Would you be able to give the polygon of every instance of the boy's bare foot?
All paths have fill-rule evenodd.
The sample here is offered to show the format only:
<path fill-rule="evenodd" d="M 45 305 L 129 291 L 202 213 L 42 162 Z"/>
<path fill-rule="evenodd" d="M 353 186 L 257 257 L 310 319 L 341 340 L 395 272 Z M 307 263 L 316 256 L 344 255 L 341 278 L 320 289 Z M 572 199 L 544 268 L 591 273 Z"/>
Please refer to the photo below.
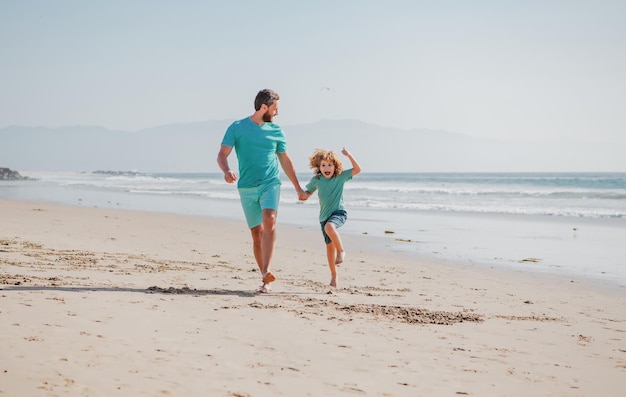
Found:
<path fill-rule="evenodd" d="M 338 252 L 337 255 L 336 259 L 335 264 L 338 264 L 343 263 L 343 262 L 345 258 L 345 251 L 341 251 L 343 252 Z"/>
<path fill-rule="evenodd" d="M 332 277 L 332 278 L 329 285 L 336 288 L 337 286 L 337 277 L 335 276 L 336 277 Z"/>
<path fill-rule="evenodd" d="M 266 286 L 267 285 L 272 282 L 275 281 L 276 277 L 270 272 L 267 272 L 263 277 L 263 282 Z"/>
<path fill-rule="evenodd" d="M 257 288 L 256 293 L 268 293 L 271 289 L 270 285 L 268 284 L 263 284 Z"/>

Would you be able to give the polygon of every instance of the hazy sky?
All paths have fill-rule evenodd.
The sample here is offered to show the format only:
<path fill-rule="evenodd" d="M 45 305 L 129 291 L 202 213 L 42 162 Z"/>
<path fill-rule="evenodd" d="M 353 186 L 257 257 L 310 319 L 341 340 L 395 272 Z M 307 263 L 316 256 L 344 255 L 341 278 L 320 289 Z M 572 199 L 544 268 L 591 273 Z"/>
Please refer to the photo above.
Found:
<path fill-rule="evenodd" d="M 290 125 L 326 119 L 355 119 L 389 127 L 441 129 L 475 136 L 508 139 L 572 138 L 579 140 L 600 140 L 626 144 L 626 1 L 591 0 L 457 1 L 386 0 L 248 1 L 58 1 L 2 0 L 0 10 L 0 128 L 10 125 L 98 125 L 113 129 L 135 130 L 169 123 L 241 118 L 253 112 L 253 97 L 260 88 L 274 88 L 281 96 L 279 124 Z"/>

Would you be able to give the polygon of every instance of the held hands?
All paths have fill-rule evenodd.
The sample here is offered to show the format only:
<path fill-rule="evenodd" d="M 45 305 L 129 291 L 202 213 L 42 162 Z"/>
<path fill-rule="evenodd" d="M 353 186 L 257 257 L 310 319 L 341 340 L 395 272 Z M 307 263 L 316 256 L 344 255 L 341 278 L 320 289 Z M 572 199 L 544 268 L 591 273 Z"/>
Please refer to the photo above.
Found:
<path fill-rule="evenodd" d="M 301 190 L 299 191 L 298 192 L 298 197 L 300 201 L 305 201 L 313 194 L 305 190 Z"/>

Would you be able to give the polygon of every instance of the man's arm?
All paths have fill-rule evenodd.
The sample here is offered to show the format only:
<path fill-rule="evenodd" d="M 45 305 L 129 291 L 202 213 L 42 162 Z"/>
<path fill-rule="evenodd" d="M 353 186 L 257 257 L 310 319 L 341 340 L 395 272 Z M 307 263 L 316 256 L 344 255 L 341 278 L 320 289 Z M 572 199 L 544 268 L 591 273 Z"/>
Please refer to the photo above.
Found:
<path fill-rule="evenodd" d="M 237 176 L 230 168 L 228 161 L 228 157 L 231 153 L 233 148 L 230 146 L 225 145 L 221 145 L 220 150 L 218 154 L 217 161 L 219 167 L 224 174 L 224 178 L 227 183 L 233 183 L 237 180 Z"/>
<path fill-rule="evenodd" d="M 306 200 L 308 197 L 305 191 L 301 187 L 299 182 L 297 178 L 296 172 L 292 161 L 287 152 L 276 153 L 283 170 L 293 185 L 297 193 L 300 200 Z"/>

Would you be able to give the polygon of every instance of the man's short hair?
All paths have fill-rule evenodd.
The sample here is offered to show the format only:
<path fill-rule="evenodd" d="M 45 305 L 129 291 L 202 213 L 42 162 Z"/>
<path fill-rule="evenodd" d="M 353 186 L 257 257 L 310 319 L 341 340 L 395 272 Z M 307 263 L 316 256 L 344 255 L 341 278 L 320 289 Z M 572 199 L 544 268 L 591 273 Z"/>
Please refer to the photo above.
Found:
<path fill-rule="evenodd" d="M 254 104 L 255 110 L 258 111 L 263 104 L 270 106 L 276 101 L 280 99 L 279 94 L 274 91 L 270 89 L 264 89 L 259 91 L 255 99 Z"/>

